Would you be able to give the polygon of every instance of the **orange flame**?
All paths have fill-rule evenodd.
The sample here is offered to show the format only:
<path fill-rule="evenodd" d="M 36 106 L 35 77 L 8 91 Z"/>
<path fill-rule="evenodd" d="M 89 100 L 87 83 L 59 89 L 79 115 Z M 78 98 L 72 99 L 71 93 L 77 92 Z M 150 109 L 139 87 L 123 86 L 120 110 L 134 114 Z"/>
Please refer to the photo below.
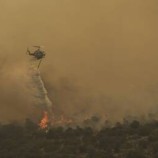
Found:
<path fill-rule="evenodd" d="M 49 119 L 48 118 L 48 114 L 45 110 L 44 115 L 39 124 L 40 128 L 43 129 L 47 128 L 48 126 Z"/>

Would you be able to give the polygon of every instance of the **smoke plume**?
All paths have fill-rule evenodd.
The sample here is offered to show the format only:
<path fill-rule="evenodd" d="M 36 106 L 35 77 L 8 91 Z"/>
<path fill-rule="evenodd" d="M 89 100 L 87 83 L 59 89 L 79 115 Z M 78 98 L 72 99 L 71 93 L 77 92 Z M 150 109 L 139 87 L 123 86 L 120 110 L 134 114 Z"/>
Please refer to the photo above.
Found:
<path fill-rule="evenodd" d="M 37 90 L 32 90 L 31 77 L 28 73 L 29 62 L 25 52 L 27 47 L 31 45 L 43 45 L 47 54 L 40 68 L 41 75 L 46 85 L 49 97 L 53 100 L 54 109 L 56 113 L 63 113 L 66 115 L 81 119 L 94 115 L 104 116 L 114 120 L 118 120 L 128 115 L 141 116 L 150 113 L 157 113 L 158 77 L 157 69 L 158 65 L 158 47 L 157 43 L 158 37 L 158 24 L 157 20 L 158 14 L 157 6 L 158 4 L 157 0 L 139 0 L 135 1 L 125 0 L 99 0 L 83 1 L 65 0 L 61 1 L 57 0 L 43 0 L 39 1 L 35 0 L 1 0 L 0 5 L 0 19 L 1 23 L 0 36 L 1 40 L 0 45 L 0 109 L 0 121 L 21 120 L 34 114 L 34 108 L 37 103 L 35 96 Z"/>

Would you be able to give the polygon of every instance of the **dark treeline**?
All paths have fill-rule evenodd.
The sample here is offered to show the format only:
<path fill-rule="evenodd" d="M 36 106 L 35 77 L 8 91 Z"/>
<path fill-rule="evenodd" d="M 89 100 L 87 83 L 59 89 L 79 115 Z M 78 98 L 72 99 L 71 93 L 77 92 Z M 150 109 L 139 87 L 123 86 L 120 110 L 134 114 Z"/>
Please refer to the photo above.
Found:
<path fill-rule="evenodd" d="M 146 123 L 140 123 L 139 121 L 135 120 L 131 122 L 117 123 L 113 126 L 106 126 L 99 130 L 95 130 L 91 127 L 78 127 L 78 126 L 74 128 L 70 127 L 49 127 L 49 129 L 41 130 L 38 125 L 27 119 L 24 125 L 20 125 L 17 123 L 11 123 L 3 125 L 0 125 L 0 158 L 158 158 L 158 121 L 153 121 Z"/>

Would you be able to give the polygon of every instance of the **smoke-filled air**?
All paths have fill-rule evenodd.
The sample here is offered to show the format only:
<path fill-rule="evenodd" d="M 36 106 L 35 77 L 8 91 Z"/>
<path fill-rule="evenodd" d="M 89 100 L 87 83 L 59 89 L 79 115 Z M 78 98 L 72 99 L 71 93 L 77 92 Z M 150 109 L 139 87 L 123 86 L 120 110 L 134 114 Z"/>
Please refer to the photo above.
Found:
<path fill-rule="evenodd" d="M 39 120 L 43 114 L 49 113 L 51 119 L 59 119 L 65 117 L 78 122 L 94 116 L 115 121 L 121 120 L 126 117 L 147 117 L 153 114 L 156 118 L 158 114 L 158 28 L 158 15 L 158 0 L 89 0 L 0 0 L 0 65 L 0 122 L 23 121 L 27 118 Z M 35 45 L 43 47 L 46 53 L 45 57 L 42 61 L 38 71 L 36 68 L 38 62 L 31 59 L 26 50 Z"/>

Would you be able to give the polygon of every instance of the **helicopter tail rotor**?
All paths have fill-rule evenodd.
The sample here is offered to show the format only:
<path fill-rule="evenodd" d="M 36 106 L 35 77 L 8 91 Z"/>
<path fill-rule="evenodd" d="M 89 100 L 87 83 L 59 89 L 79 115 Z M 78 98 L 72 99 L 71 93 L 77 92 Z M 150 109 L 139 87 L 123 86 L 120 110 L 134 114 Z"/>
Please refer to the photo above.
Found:
<path fill-rule="evenodd" d="M 29 48 L 27 48 L 26 53 L 27 54 L 29 54 L 30 51 Z"/>

